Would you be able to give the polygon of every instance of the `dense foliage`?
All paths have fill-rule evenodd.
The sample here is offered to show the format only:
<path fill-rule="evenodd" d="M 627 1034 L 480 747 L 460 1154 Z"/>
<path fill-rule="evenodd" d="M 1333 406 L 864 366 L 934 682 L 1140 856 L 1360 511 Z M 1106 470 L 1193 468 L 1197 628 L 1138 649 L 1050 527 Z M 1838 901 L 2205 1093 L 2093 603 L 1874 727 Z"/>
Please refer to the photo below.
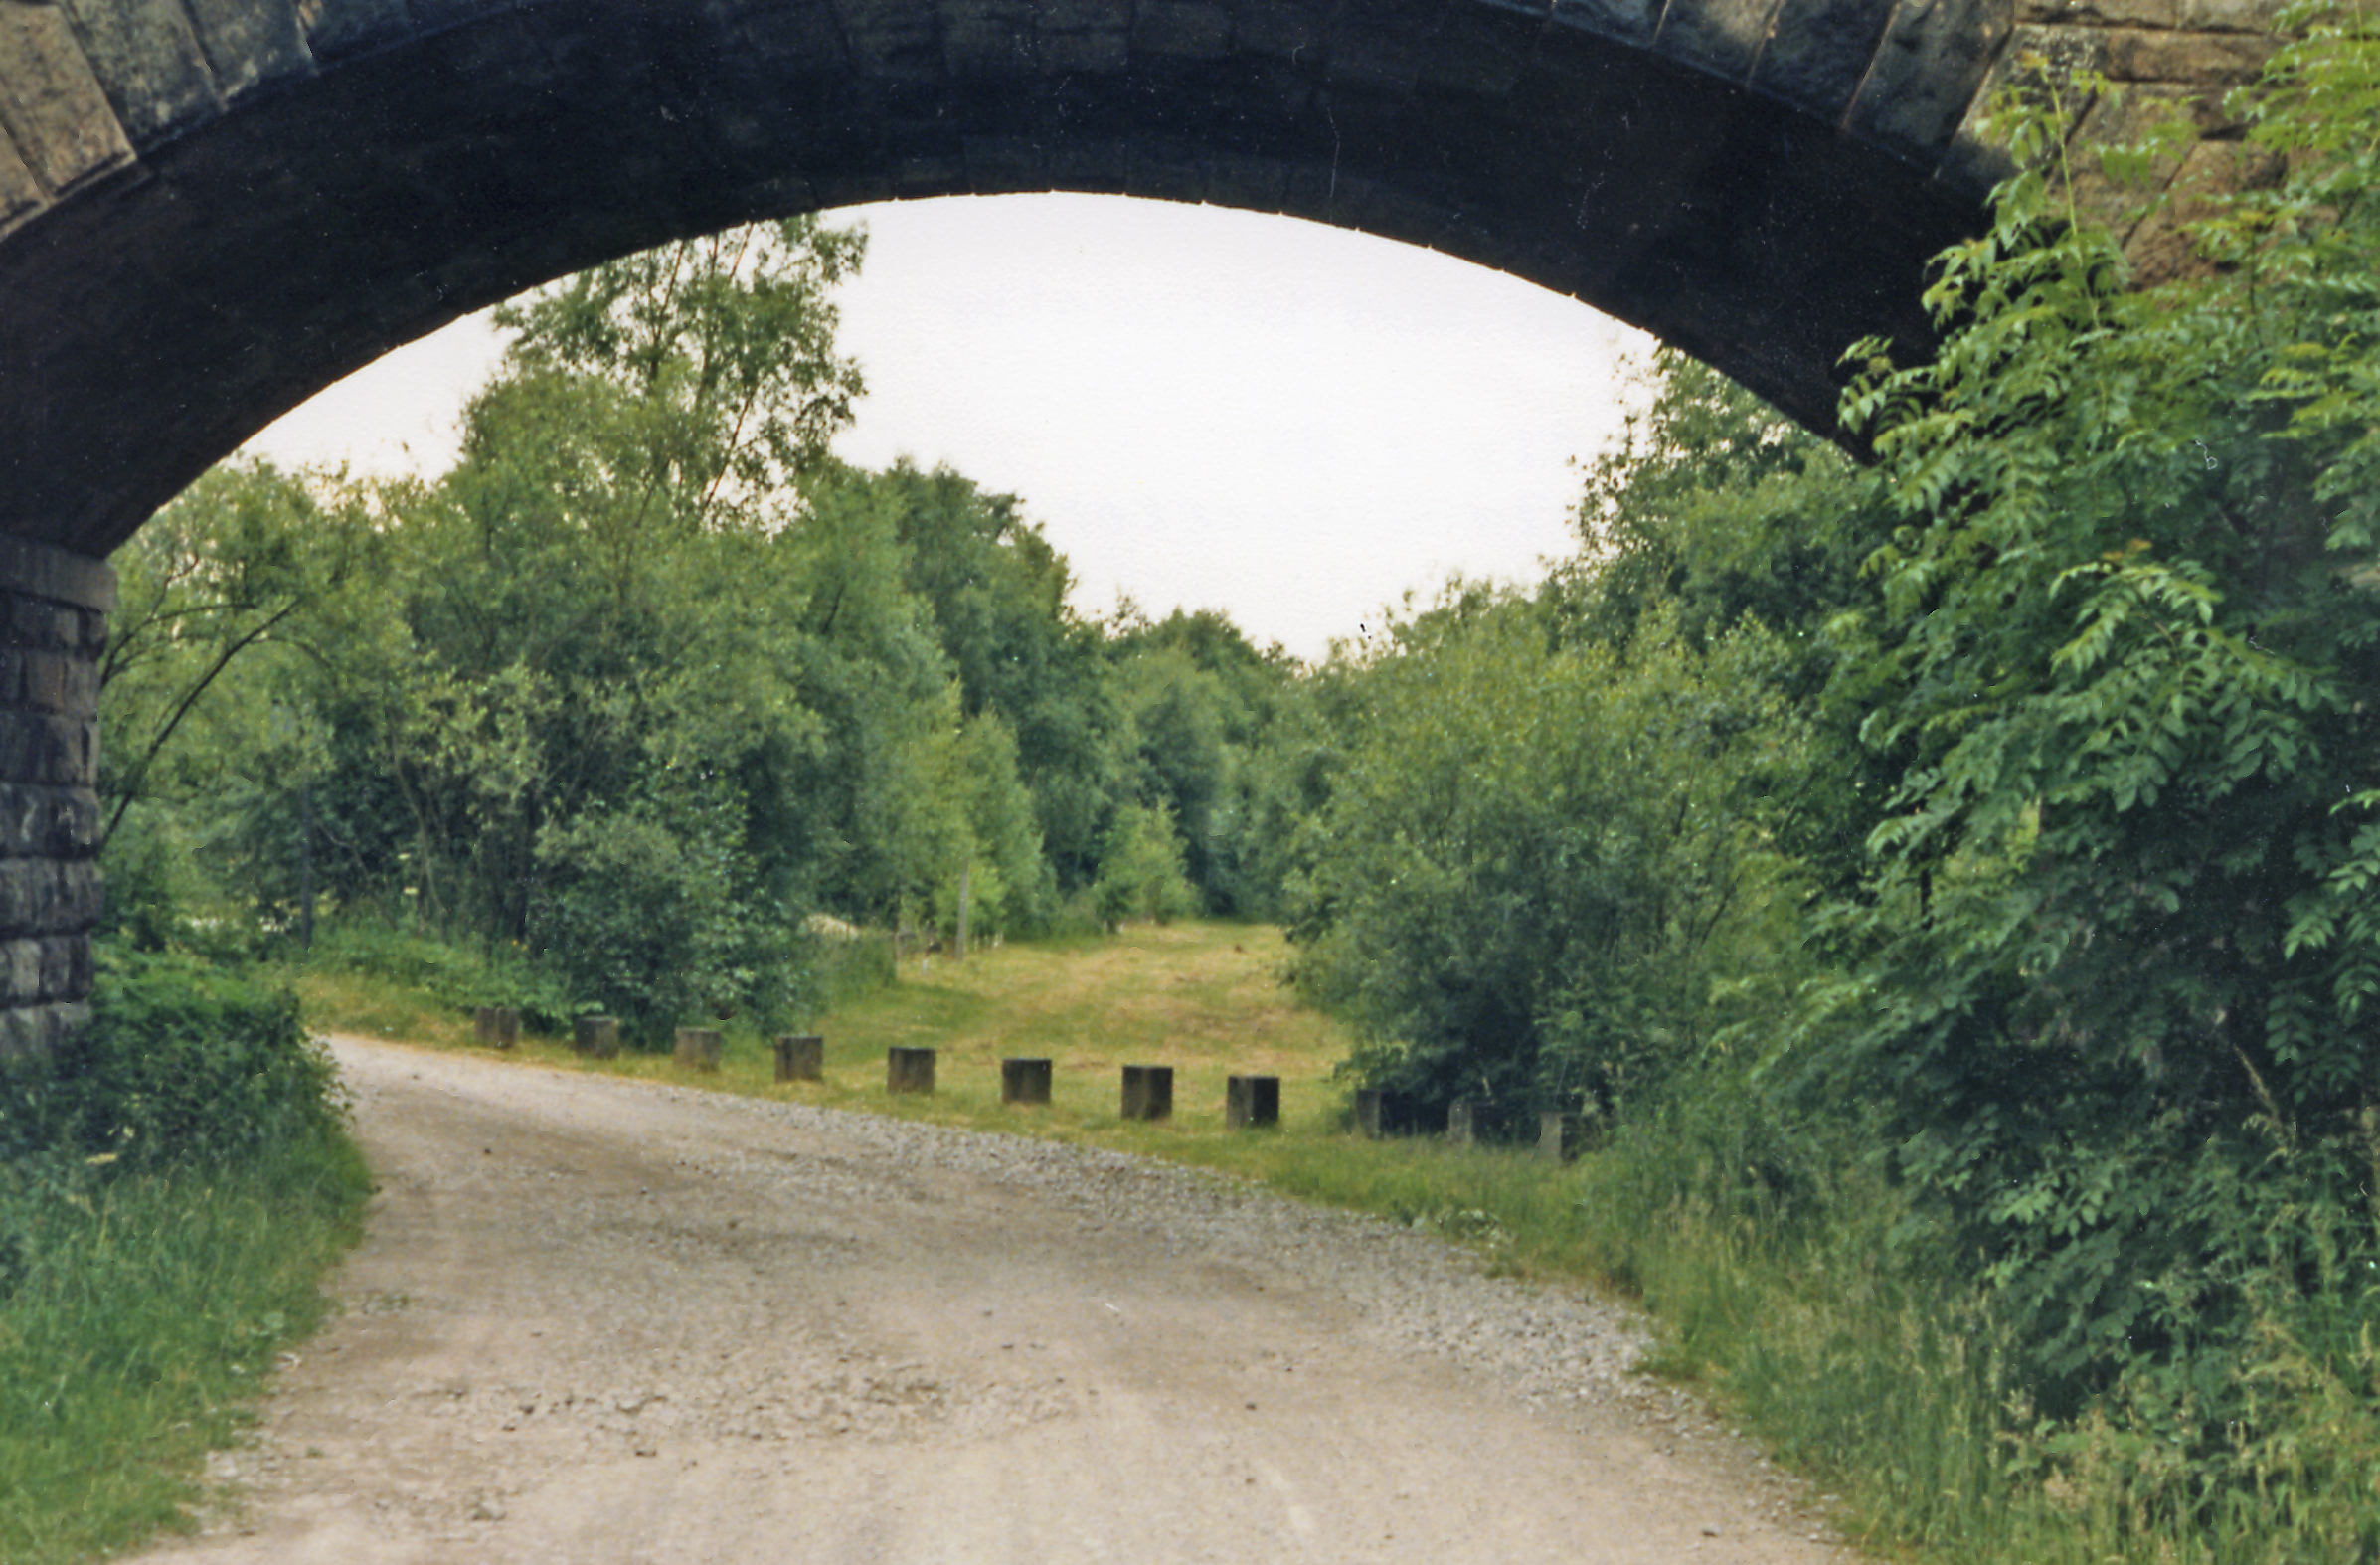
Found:
<path fill-rule="evenodd" d="M 1261 754 L 1297 699 L 1291 667 L 1213 614 L 1101 624 L 1070 607 L 1068 566 L 1017 505 L 948 471 L 853 471 L 827 453 L 861 381 L 833 346 L 832 284 L 861 262 L 863 238 L 804 219 L 681 244 L 595 269 L 499 311 L 513 335 L 502 371 L 469 407 L 461 461 L 435 482 L 362 484 L 243 465 L 211 473 L 117 556 L 129 608 L 105 685 L 115 923 L 147 946 L 208 944 L 208 922 L 309 940 L 314 909 L 478 949 L 482 1004 L 526 993 L 533 1015 L 603 1009 L 646 1042 L 690 1022 L 737 1015 L 765 1024 L 817 1003 L 814 917 L 895 933 L 915 944 L 1198 911 L 1266 911 L 1277 898 L 1285 823 Z M 403 948 L 343 936 L 349 956 Z"/>

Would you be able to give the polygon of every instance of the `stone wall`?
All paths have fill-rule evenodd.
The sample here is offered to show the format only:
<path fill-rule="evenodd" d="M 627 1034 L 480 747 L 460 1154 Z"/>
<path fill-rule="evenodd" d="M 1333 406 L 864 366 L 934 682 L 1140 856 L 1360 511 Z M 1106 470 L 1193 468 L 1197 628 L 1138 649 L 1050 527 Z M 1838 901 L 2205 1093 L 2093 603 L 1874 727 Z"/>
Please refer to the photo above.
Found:
<path fill-rule="evenodd" d="M 2230 91 L 2257 79 L 2273 49 L 2281 0 L 2015 0 L 2011 33 L 1958 137 L 1973 175 L 1997 175 L 1977 137 L 1977 122 L 2007 83 L 2027 78 L 2066 81 L 2086 72 L 2106 78 L 2114 93 L 2068 97 L 2077 189 L 2086 210 L 2115 224 L 2143 283 L 2163 281 L 2193 264 L 2174 221 L 2192 211 L 2192 197 L 2269 182 L 2281 173 L 2278 160 L 2244 145 L 2244 123 L 2224 109 Z M 2201 139 L 2185 156 L 2166 160 L 2151 172 L 2149 186 L 2125 191 L 2113 187 L 2087 155 L 2093 147 L 2136 142 L 2157 122 L 2178 115 L 2191 120 Z M 2175 210 L 2142 223 L 2125 217 L 2159 190 L 2176 195 Z"/>
<path fill-rule="evenodd" d="M 114 574 L 106 563 L 21 539 L 0 540 L 0 1062 L 45 1054 L 85 1019 L 92 975 L 89 934 L 101 912 L 96 782 L 98 677 L 114 596 Z"/>

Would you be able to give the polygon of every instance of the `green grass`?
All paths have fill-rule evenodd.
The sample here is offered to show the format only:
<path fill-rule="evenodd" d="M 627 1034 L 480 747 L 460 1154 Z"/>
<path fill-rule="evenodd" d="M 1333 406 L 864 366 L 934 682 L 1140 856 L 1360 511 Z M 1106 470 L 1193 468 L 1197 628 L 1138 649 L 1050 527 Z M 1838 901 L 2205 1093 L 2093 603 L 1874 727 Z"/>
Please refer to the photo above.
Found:
<path fill-rule="evenodd" d="M 354 1238 L 368 1179 L 358 1153 L 343 1140 L 292 1150 L 236 1174 L 140 1176 L 17 1195 L 47 1204 L 26 1225 L 39 1240 L 0 1302 L 0 1559 L 15 1565 L 51 1565 L 116 1552 L 159 1530 L 184 1529 L 198 1519 L 204 1454 L 238 1440 L 281 1348 L 311 1332 L 328 1306 L 318 1280 Z"/>

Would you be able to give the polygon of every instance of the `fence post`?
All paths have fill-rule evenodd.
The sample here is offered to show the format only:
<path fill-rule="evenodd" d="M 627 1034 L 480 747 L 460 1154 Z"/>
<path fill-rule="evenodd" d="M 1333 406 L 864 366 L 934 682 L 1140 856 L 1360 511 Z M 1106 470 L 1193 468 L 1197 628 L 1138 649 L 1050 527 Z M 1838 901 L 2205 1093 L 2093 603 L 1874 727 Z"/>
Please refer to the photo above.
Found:
<path fill-rule="evenodd" d="M 1157 1120 L 1169 1118 L 1172 1110 L 1173 1067 L 1125 1065 L 1122 1070 L 1121 1118 L 1128 1120 Z"/>
<path fill-rule="evenodd" d="M 1011 1058 L 1001 1060 L 1002 1104 L 1047 1105 L 1051 1102 L 1053 1062 L 1045 1058 Z"/>
<path fill-rule="evenodd" d="M 675 1062 L 681 1066 L 706 1071 L 719 1070 L 721 1058 L 721 1034 L 717 1029 L 679 1028 L 676 1032 Z"/>
<path fill-rule="evenodd" d="M 1277 1125 L 1279 1112 L 1279 1078 L 1275 1076 L 1232 1075 L 1227 1078 L 1226 1128 L 1232 1130 Z"/>
<path fill-rule="evenodd" d="M 775 1081 L 822 1081 L 823 1037 L 818 1035 L 778 1035 L 773 1041 L 775 1064 Z"/>
<path fill-rule="evenodd" d="M 913 1048 L 893 1047 L 888 1049 L 887 1066 L 887 1093 L 931 1094 L 935 1091 L 936 1050 L 930 1048 Z"/>

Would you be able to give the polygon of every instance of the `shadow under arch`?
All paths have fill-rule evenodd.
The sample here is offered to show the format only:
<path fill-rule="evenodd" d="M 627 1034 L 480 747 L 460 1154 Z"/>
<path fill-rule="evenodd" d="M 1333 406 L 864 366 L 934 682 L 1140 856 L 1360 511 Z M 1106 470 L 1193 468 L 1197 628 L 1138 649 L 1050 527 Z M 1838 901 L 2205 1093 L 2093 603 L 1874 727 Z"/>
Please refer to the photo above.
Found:
<path fill-rule="evenodd" d="M 1918 294 L 1926 259 L 1979 222 L 1979 195 L 1943 160 L 1648 47 L 1502 0 L 1247 0 L 1209 5 L 1033 0 L 966 6 L 918 0 L 210 0 L 189 9 L 197 86 L 175 100 L 167 65 L 147 61 L 136 97 L 88 19 L 103 10 L 154 11 L 174 0 L 66 0 L 122 144 L 0 237 L 0 533 L 103 556 L 214 460 L 327 384 L 458 315 L 616 255 L 749 220 L 893 198 L 1036 191 L 1114 193 L 1284 213 L 1430 247 L 1570 294 L 1703 358 L 1813 427 L 1830 428 L 1840 349 L 1867 331 L 1923 340 Z M 232 36 L 219 18 L 243 9 L 298 31 Z M 1967 81 L 1943 123 L 1944 145 L 1972 90 Z"/>

